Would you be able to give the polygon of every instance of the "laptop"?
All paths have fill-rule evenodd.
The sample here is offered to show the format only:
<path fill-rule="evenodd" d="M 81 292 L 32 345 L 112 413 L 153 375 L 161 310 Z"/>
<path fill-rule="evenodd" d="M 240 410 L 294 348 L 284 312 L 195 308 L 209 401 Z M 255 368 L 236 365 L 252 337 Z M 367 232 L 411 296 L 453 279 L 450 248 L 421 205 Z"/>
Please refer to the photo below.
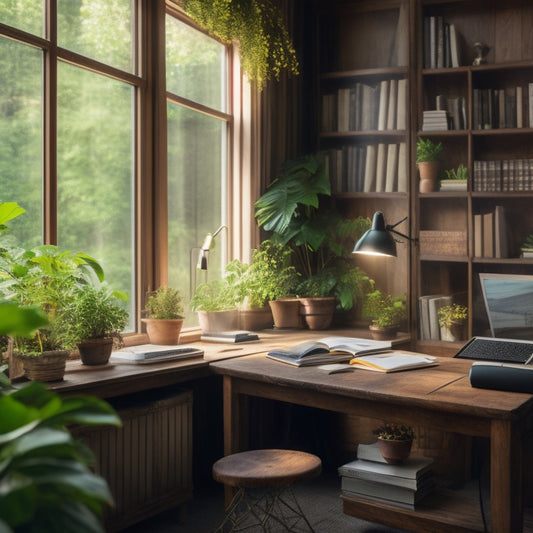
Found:
<path fill-rule="evenodd" d="M 490 329 L 490 337 L 474 337 L 454 356 L 460 358 L 507 363 L 528 364 L 533 362 L 533 275 L 497 274 L 480 273 L 479 278 Z"/>
<path fill-rule="evenodd" d="M 204 351 L 196 347 L 183 345 L 170 346 L 162 345 L 146 344 L 128 347 L 112 352 L 110 362 L 114 363 L 147 364 L 203 357 Z"/>

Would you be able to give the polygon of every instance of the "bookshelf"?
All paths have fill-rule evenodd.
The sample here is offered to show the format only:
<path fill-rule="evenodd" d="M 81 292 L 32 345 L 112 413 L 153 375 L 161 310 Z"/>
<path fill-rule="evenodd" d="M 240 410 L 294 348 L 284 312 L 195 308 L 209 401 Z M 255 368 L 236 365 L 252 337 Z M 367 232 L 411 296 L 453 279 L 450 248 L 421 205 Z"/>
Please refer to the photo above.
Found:
<path fill-rule="evenodd" d="M 376 210 L 384 212 L 387 223 L 394 223 L 409 215 L 410 199 L 410 115 L 411 73 L 409 57 L 409 1 L 339 2 L 332 7 L 332 3 L 324 1 L 320 19 L 324 22 L 321 26 L 320 45 L 321 49 L 319 91 L 320 113 L 318 143 L 320 148 L 328 152 L 333 191 L 339 208 L 349 217 L 364 216 L 371 218 Z M 409 249 L 405 246 L 398 246 L 399 258 L 382 261 L 358 257 L 357 263 L 375 279 L 379 288 L 392 294 L 409 294 Z M 406 222 L 398 231 L 409 232 Z"/>
<path fill-rule="evenodd" d="M 419 297 L 430 295 L 451 295 L 470 309 L 467 336 L 487 334 L 488 328 L 478 277 L 481 272 L 524 274 L 533 273 L 533 260 L 520 257 L 520 245 L 533 230 L 533 138 L 533 40 L 530 30 L 533 23 L 533 3 L 516 0 L 501 2 L 494 0 L 353 0 L 334 3 L 323 1 L 320 19 L 319 147 L 330 152 L 333 186 L 338 206 L 349 216 L 371 216 L 376 209 L 384 212 L 387 223 L 393 223 L 409 215 L 409 220 L 398 229 L 420 239 L 420 246 L 398 245 L 398 259 L 356 260 L 374 278 L 381 289 L 397 294 L 409 294 L 410 303 L 410 329 L 414 349 L 442 349 L 443 353 L 456 351 L 456 346 L 439 339 L 422 339 L 418 311 Z M 340 108 L 328 112 L 325 103 L 329 95 L 347 94 L 358 85 L 368 85 L 379 94 L 366 106 L 378 117 L 380 113 L 379 87 L 400 81 L 406 84 L 404 127 L 384 128 L 376 126 L 335 129 Z M 468 168 L 466 189 L 420 193 L 416 163 L 416 140 L 420 136 L 444 143 L 442 170 L 452 170 L 462 164 Z M 378 164 L 352 164 L 355 179 L 343 168 L 342 176 L 337 172 L 339 160 L 346 161 L 352 153 L 375 154 L 380 145 L 387 145 L 385 165 L 389 163 L 388 145 L 405 143 L 407 172 L 405 185 L 382 189 L 378 176 Z M 424 127 L 424 112 L 447 109 L 448 129 L 433 130 Z M 486 45 L 480 65 L 474 65 L 476 41 Z M 480 217 L 492 228 L 492 239 L 478 230 Z M 434 24 L 435 44 L 428 49 L 428 34 Z M 504 229 L 493 221 L 497 219 L 505 222 Z M 366 180 L 365 171 L 377 175 Z M 330 120 L 330 127 L 324 127 L 324 120 Z"/>

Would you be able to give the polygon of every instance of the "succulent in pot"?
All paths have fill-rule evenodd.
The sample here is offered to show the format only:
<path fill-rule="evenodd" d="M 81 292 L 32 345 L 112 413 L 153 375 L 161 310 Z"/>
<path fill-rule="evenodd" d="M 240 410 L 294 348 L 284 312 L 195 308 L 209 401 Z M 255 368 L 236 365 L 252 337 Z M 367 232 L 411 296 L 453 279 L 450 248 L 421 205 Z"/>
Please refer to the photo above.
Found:
<path fill-rule="evenodd" d="M 183 298 L 178 290 L 167 286 L 160 286 L 157 290 L 148 292 L 146 296 L 145 309 L 145 316 L 142 320 L 146 325 L 148 336 L 152 344 L 163 345 L 177 345 L 179 342 L 179 337 L 183 324 Z"/>
<path fill-rule="evenodd" d="M 414 429 L 408 425 L 392 423 L 386 423 L 373 431 L 378 436 L 378 445 L 381 453 L 386 462 L 390 464 L 399 464 L 409 457 L 411 451 L 412 443 L 415 437 Z"/>

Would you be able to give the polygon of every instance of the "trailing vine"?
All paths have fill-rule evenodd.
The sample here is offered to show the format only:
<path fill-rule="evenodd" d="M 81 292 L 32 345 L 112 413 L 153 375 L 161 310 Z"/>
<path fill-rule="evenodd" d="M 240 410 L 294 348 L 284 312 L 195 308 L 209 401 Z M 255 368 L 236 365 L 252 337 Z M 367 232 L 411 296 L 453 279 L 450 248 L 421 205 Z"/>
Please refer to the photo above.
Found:
<path fill-rule="evenodd" d="M 299 64 L 281 12 L 270 0 L 182 0 L 183 8 L 188 15 L 212 35 L 227 43 L 238 41 L 242 69 L 247 75 L 250 81 L 256 81 L 259 89 L 264 88 L 266 82 L 274 78 L 279 81 L 282 70 L 295 75 L 299 73 Z"/>

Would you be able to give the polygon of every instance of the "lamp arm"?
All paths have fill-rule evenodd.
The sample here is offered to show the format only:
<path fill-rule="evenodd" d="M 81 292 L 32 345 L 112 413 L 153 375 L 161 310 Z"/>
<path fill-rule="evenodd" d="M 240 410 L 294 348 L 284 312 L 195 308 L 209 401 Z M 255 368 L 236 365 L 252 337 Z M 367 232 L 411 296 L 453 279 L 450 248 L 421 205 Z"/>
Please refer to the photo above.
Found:
<path fill-rule="evenodd" d="M 400 236 L 406 239 L 411 242 L 414 242 L 415 244 L 419 243 L 417 238 L 412 238 L 402 233 L 395 230 L 394 227 L 399 224 L 398 223 L 393 226 L 388 225 L 386 226 L 386 230 L 392 233 Z"/>

